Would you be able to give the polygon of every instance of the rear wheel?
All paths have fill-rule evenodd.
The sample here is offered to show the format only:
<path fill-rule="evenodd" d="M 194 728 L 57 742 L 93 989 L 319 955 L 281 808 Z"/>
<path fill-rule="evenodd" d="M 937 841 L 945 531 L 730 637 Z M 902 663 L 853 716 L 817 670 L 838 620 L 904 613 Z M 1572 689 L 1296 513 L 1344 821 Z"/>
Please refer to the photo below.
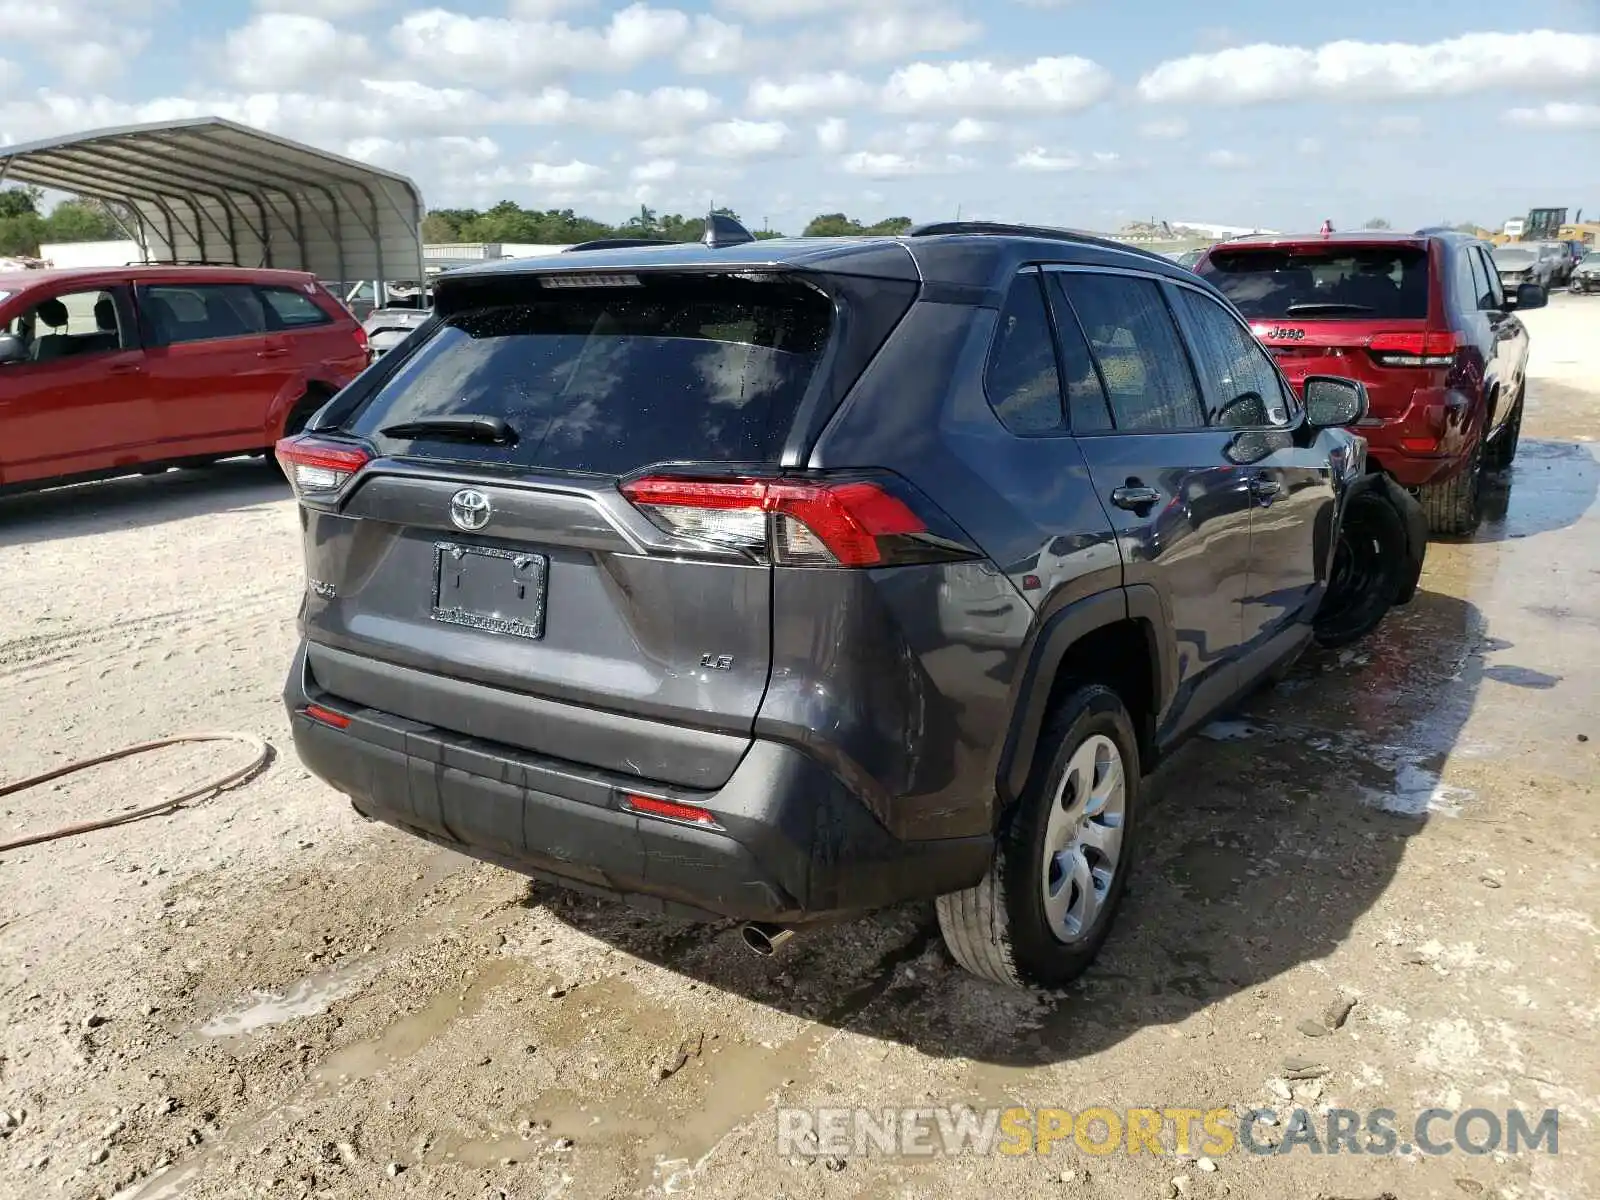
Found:
<path fill-rule="evenodd" d="M 1524 389 L 1520 390 L 1516 400 L 1506 419 L 1499 434 L 1489 446 L 1485 456 L 1485 465 L 1489 470 L 1502 471 L 1512 466 L 1518 448 L 1524 405 Z"/>
<path fill-rule="evenodd" d="M 303 432 L 310 419 L 330 399 L 326 394 L 316 389 L 310 389 L 298 400 L 285 421 L 282 437 L 291 437 Z M 268 447 L 265 456 L 277 471 L 282 474 L 281 466 L 277 460 L 272 447 Z"/>
<path fill-rule="evenodd" d="M 1480 495 L 1484 462 L 1484 444 L 1481 435 L 1473 446 L 1466 464 L 1451 478 L 1442 482 L 1423 486 L 1418 497 L 1426 517 L 1430 533 L 1445 536 L 1463 536 L 1475 531 L 1481 519 Z"/>
<path fill-rule="evenodd" d="M 1117 693 L 1099 684 L 1084 684 L 1072 690 L 1052 711 L 1042 731 L 1036 765 L 1025 792 L 1001 830 L 989 874 L 975 887 L 940 897 L 936 905 L 941 932 L 952 955 L 961 966 L 984 979 L 1013 986 L 1060 987 L 1090 966 L 1110 928 L 1131 867 L 1140 778 L 1138 748 L 1129 716 Z"/>
<path fill-rule="evenodd" d="M 1355 642 L 1373 630 L 1392 607 L 1408 563 L 1408 535 L 1400 514 L 1377 489 L 1369 489 L 1350 499 L 1338 536 L 1326 597 L 1313 624 L 1317 642 L 1325 648 L 1337 648 Z"/>

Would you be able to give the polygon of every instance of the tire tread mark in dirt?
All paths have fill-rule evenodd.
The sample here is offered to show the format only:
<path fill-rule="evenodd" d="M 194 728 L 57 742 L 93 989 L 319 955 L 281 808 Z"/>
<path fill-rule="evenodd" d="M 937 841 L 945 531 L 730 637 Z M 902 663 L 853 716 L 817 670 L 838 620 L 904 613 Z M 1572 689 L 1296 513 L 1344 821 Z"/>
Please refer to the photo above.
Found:
<path fill-rule="evenodd" d="M 874 966 L 867 980 L 843 996 L 837 1004 L 819 1019 L 822 1023 L 836 1028 L 865 1009 L 889 990 L 900 967 L 923 956 L 938 936 L 936 925 L 931 924 L 922 925 L 909 940 L 885 953 Z"/>

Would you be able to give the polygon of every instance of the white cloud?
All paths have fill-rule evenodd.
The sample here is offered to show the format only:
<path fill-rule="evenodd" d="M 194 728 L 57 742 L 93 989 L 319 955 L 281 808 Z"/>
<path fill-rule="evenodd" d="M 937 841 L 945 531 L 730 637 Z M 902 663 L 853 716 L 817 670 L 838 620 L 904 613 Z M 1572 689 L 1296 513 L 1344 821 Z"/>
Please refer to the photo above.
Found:
<path fill-rule="evenodd" d="M 946 133 L 947 140 L 954 145 L 971 145 L 990 141 L 1000 135 L 997 126 L 972 118 L 963 117 L 951 125 Z"/>
<path fill-rule="evenodd" d="M 678 65 L 686 72 L 698 74 L 732 73 L 743 70 L 755 55 L 756 49 L 746 40 L 740 27 L 707 15 L 700 15 L 695 18 L 693 34 L 678 55 Z"/>
<path fill-rule="evenodd" d="M 1550 102 L 1538 107 L 1520 107 L 1511 109 L 1506 115 L 1507 121 L 1515 125 L 1527 127 L 1553 129 L 1600 129 L 1600 104 Z"/>
<path fill-rule="evenodd" d="M 675 137 L 715 115 L 719 102 L 704 90 L 669 87 L 646 93 L 621 91 L 597 98 L 579 97 L 559 87 L 536 92 L 491 95 L 472 89 L 437 87 L 412 80 L 367 80 L 354 81 L 342 93 L 278 92 L 203 92 L 130 103 L 100 94 L 83 94 L 44 89 L 7 99 L 0 95 L 0 130 L 20 141 L 97 127 L 217 115 L 334 150 L 357 138 L 405 139 L 446 136 L 475 136 L 492 126 L 567 127 L 625 134 L 639 139 Z"/>
<path fill-rule="evenodd" d="M 339 20 L 362 15 L 378 8 L 382 0 L 256 0 L 255 7 L 265 12 L 301 14 L 318 16 L 331 20 Z"/>
<path fill-rule="evenodd" d="M 150 15 L 156 0 L 108 0 L 109 8 L 88 0 L 57 0 L 41 4 L 34 0 L 0 0 L 0 30 L 7 50 L 19 44 L 31 47 L 23 60 L 36 56 L 55 68 L 64 83 L 77 87 L 99 86 L 122 75 L 149 43 L 150 33 L 138 23 Z"/>
<path fill-rule="evenodd" d="M 914 54 L 955 50 L 978 37 L 982 31 L 982 25 L 951 12 L 927 12 L 917 9 L 906 12 L 892 11 L 852 18 L 843 29 L 843 49 L 851 59 L 863 63 L 895 60 Z"/>
<path fill-rule="evenodd" d="M 894 72 L 885 86 L 883 97 L 884 106 L 892 111 L 964 110 L 968 112 L 1075 112 L 1091 106 L 1109 93 L 1112 83 L 1109 73 L 1093 61 L 1071 56 L 1041 58 L 1021 67 L 1005 69 L 986 61 L 958 61 L 943 63 L 914 63 Z"/>
<path fill-rule="evenodd" d="M 820 148 L 826 152 L 837 153 L 843 150 L 848 141 L 849 128 L 848 122 L 841 118 L 834 117 L 819 123 L 816 128 L 817 141 Z"/>
<path fill-rule="evenodd" d="M 1179 118 L 1147 122 L 1140 125 L 1138 131 L 1141 136 L 1152 139 L 1167 140 L 1181 138 L 1189 132 L 1188 122 Z"/>
<path fill-rule="evenodd" d="M 971 160 L 957 155 L 934 156 L 908 155 L 895 152 L 876 152 L 860 151 L 845 156 L 840 163 L 841 169 L 849 174 L 878 179 L 889 179 L 957 172 L 969 169 L 975 165 Z"/>
<path fill-rule="evenodd" d="M 1052 152 L 1043 147 L 1036 146 L 1017 155 L 1013 161 L 1013 166 L 1019 169 L 1040 172 L 1060 172 L 1080 169 L 1083 165 L 1083 161 L 1078 155 L 1070 153 L 1062 154 Z"/>
<path fill-rule="evenodd" d="M 1214 150 L 1206 155 L 1205 160 L 1208 165 L 1222 169 L 1243 169 L 1252 165 L 1252 160 L 1246 156 L 1230 150 Z"/>
<path fill-rule="evenodd" d="M 1476 33 L 1428 44 L 1337 41 L 1314 48 L 1257 44 L 1165 61 L 1139 79 L 1138 92 L 1146 101 L 1245 104 L 1319 96 L 1345 100 L 1454 95 L 1500 87 L 1547 88 L 1588 84 L 1600 79 L 1600 36 L 1541 30 L 1521 33 Z"/>
<path fill-rule="evenodd" d="M 650 160 L 631 168 L 630 177 L 636 183 L 656 183 L 668 181 L 676 177 L 679 171 L 679 163 L 673 159 L 664 158 Z"/>
<path fill-rule="evenodd" d="M 854 107 L 869 100 L 874 90 L 862 80 L 846 73 L 836 71 L 826 74 L 802 75 L 782 82 L 759 78 L 749 86 L 746 103 L 748 110 L 756 114 L 782 114 Z"/>
<path fill-rule="evenodd" d="M 684 46 L 692 27 L 689 16 L 677 9 L 659 9 L 638 2 L 614 13 L 605 26 L 575 27 L 565 22 L 511 18 L 472 17 L 438 8 L 407 14 L 391 34 L 396 48 L 420 70 L 474 83 L 495 82 L 518 85 L 561 77 L 573 72 L 627 71 L 651 59 L 669 56 Z"/>
<path fill-rule="evenodd" d="M 789 142 L 791 131 L 782 121 L 762 122 L 739 119 L 734 119 L 708 126 L 700 132 L 695 141 L 696 147 L 709 156 L 720 158 L 753 158 L 770 156 L 783 150 Z"/>
<path fill-rule="evenodd" d="M 344 32 L 319 17 L 285 13 L 265 13 L 252 18 L 247 24 L 228 33 L 223 47 L 229 76 L 241 86 L 266 90 L 290 89 L 303 84 L 314 84 L 330 74 L 362 66 L 369 53 L 364 38 Z"/>
<path fill-rule="evenodd" d="M 718 7 L 746 18 L 759 21 L 782 21 L 836 12 L 857 10 L 859 5 L 851 0 L 718 0 Z"/>
<path fill-rule="evenodd" d="M 526 172 L 528 182 L 542 188 L 565 190 L 589 188 L 605 176 L 604 168 L 573 159 L 565 164 L 549 164 L 538 162 L 528 164 Z"/>

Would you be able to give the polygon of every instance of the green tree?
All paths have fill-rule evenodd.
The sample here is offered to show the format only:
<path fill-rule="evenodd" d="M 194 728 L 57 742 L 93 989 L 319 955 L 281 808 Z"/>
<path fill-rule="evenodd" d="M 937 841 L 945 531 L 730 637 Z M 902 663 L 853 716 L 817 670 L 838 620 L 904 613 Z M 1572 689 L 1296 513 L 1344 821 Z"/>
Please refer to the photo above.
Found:
<path fill-rule="evenodd" d="M 460 226 L 451 220 L 445 213 L 436 210 L 428 213 L 424 218 L 421 225 L 421 235 L 424 242 L 429 244 L 450 243 L 458 241 Z"/>
<path fill-rule="evenodd" d="M 914 222 L 908 217 L 891 217 L 867 226 L 843 213 L 821 214 L 810 221 L 801 236 L 810 237 L 900 235 L 909 230 Z"/>
<path fill-rule="evenodd" d="M 37 215 L 39 202 L 42 198 L 42 190 L 32 187 L 11 187 L 0 191 L 0 218 L 13 218 L 31 215 Z"/>
<path fill-rule="evenodd" d="M 1369 230 L 1388 230 L 1392 229 L 1391 224 L 1386 220 L 1382 218 L 1372 218 L 1364 223 L 1363 228 Z"/>
<path fill-rule="evenodd" d="M 78 242 L 111 240 L 125 237 L 124 232 L 103 204 L 96 200 L 69 200 L 58 203 L 44 222 L 43 242 Z"/>

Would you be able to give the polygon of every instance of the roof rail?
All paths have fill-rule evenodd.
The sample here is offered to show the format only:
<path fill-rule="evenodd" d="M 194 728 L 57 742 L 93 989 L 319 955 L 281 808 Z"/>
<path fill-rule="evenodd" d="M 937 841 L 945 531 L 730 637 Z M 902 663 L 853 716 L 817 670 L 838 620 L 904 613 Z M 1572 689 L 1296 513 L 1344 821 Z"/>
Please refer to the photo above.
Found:
<path fill-rule="evenodd" d="M 676 244 L 661 238 L 635 238 L 622 237 L 595 239 L 567 247 L 562 253 L 569 253 L 608 249 L 656 246 L 667 246 Z"/>
<path fill-rule="evenodd" d="M 1171 262 L 1158 253 L 1110 238 L 1082 231 L 1064 228 L 986 221 L 949 221 L 925 224 L 913 227 L 905 236 L 910 237 L 922 237 L 959 234 L 980 235 L 1015 236 L 1062 240 L 1120 250 L 1165 262 Z"/>

